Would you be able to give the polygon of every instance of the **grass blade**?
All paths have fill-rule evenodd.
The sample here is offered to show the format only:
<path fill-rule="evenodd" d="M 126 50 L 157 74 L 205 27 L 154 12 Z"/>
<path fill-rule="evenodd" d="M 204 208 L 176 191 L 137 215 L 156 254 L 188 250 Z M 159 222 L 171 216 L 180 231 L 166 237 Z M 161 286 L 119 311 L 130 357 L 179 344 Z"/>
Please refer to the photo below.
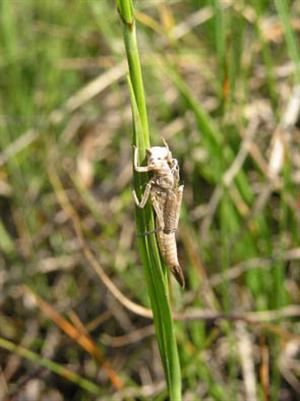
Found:
<path fill-rule="evenodd" d="M 166 377 L 170 401 L 181 401 L 181 377 L 178 353 L 170 304 L 167 275 L 167 271 L 161 260 L 157 244 L 155 234 L 147 236 L 140 236 L 138 240 L 138 247 L 144 267 L 147 286 L 153 312 L 157 340 L 162 361 Z M 140 160 L 144 160 L 146 149 L 150 144 L 149 129 L 145 97 L 135 29 L 135 23 L 132 0 L 118 0 L 117 3 L 120 16 L 123 23 L 123 32 L 129 68 L 129 75 L 128 82 L 132 108 L 134 131 L 133 142 L 139 149 Z M 152 210 L 149 205 L 142 210 L 136 210 L 136 221 L 137 231 L 140 233 L 153 231 L 154 227 L 154 222 Z M 135 173 L 135 188 L 138 194 L 141 195 L 141 189 L 146 182 L 148 177 L 144 175 Z"/>
<path fill-rule="evenodd" d="M 299 85 L 300 79 L 300 60 L 299 49 L 297 44 L 297 40 L 291 25 L 291 16 L 288 9 L 288 2 L 281 0 L 275 0 L 275 5 L 280 19 L 282 23 L 284 29 L 284 33 L 287 45 L 287 50 L 288 48 L 289 55 L 295 66 L 295 80 Z"/>
<path fill-rule="evenodd" d="M 85 390 L 93 394 L 101 394 L 101 388 L 92 382 L 82 377 L 76 373 L 47 358 L 41 356 L 33 352 L 22 346 L 16 344 L 6 339 L 0 337 L 0 347 L 6 350 L 14 353 L 32 362 L 41 366 L 70 381 L 76 384 Z"/>

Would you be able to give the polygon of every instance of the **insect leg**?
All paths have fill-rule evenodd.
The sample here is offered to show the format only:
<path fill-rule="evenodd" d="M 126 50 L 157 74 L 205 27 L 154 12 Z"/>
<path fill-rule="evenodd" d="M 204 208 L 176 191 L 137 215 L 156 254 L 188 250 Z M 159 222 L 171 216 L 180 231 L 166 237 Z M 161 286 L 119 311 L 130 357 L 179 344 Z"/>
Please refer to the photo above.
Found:
<path fill-rule="evenodd" d="M 169 147 L 166 141 L 162 136 L 161 139 L 166 148 L 169 150 Z"/>
<path fill-rule="evenodd" d="M 136 146 L 134 146 L 134 167 L 135 171 L 140 172 L 149 172 L 150 170 L 148 166 L 138 166 L 138 150 Z"/>
<path fill-rule="evenodd" d="M 149 181 L 147 185 L 146 186 L 144 193 L 143 193 L 141 201 L 139 201 L 139 200 L 135 191 L 134 189 L 133 193 L 134 200 L 136 204 L 139 208 L 144 208 L 144 207 L 146 204 L 150 194 L 152 185 L 152 181 Z"/>
<path fill-rule="evenodd" d="M 146 231 L 142 233 L 137 233 L 137 236 L 142 237 L 157 233 L 161 231 L 162 230 L 156 229 L 150 231 Z"/>

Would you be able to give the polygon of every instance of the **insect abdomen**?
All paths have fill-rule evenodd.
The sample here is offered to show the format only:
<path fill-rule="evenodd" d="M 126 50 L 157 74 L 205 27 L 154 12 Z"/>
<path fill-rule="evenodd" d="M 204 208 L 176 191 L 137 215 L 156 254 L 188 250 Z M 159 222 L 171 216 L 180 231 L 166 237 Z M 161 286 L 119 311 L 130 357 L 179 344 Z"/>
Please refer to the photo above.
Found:
<path fill-rule="evenodd" d="M 158 239 L 162 255 L 164 258 L 166 264 L 181 286 L 184 287 L 185 282 L 184 279 L 183 272 L 178 260 L 176 240 L 175 236 L 175 232 L 167 233 L 161 231 L 158 235 Z"/>
<path fill-rule="evenodd" d="M 170 192 L 172 193 L 168 193 L 165 203 L 164 208 L 164 232 L 168 234 L 176 230 L 177 218 L 176 220 L 177 206 L 177 199 L 176 192 Z M 175 245 L 176 247 L 176 242 Z"/>

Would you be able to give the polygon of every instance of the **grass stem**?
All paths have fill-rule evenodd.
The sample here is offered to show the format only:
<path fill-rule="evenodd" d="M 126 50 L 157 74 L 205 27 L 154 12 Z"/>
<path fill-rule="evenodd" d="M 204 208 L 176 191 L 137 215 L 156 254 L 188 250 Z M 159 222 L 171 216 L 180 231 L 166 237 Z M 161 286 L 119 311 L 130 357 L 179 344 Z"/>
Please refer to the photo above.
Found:
<path fill-rule="evenodd" d="M 174 326 L 171 311 L 167 275 L 167 271 L 161 260 L 155 236 L 156 235 L 152 234 L 138 238 L 138 247 L 145 270 L 145 276 L 152 308 L 157 341 L 166 377 L 170 401 L 181 401 L 181 377 L 178 353 L 174 330 Z M 136 35 L 136 30 L 133 5 L 132 0 L 118 0 L 117 4 L 123 27 L 123 34 L 129 69 L 129 74 L 128 81 L 132 108 L 134 131 L 133 144 L 138 147 L 141 162 L 145 157 L 146 149 L 150 144 L 149 128 L 142 74 Z M 148 205 L 143 209 L 136 210 L 136 218 L 137 232 L 153 232 L 154 228 L 154 222 L 152 208 Z M 148 177 L 143 174 L 135 174 L 135 190 L 140 195 L 143 187 L 147 181 Z"/>

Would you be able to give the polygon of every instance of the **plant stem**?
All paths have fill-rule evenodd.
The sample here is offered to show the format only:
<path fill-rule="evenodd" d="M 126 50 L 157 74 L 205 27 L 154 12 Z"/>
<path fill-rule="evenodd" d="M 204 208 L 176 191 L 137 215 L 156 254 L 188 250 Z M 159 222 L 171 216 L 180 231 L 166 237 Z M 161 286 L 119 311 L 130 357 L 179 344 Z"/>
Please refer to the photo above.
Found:
<path fill-rule="evenodd" d="M 146 235 L 140 236 L 138 240 L 138 246 L 144 268 L 147 286 L 153 312 L 154 322 L 156 333 L 156 337 L 166 377 L 170 401 L 181 401 L 181 377 L 179 359 L 169 298 L 167 271 L 161 260 L 155 234 Z M 129 69 L 129 74 L 128 81 L 132 108 L 134 131 L 133 144 L 138 146 L 140 160 L 144 160 L 146 149 L 150 144 L 149 129 L 147 112 L 140 60 L 136 36 L 136 31 L 134 13 L 132 0 L 117 0 L 118 9 L 123 26 L 123 33 Z M 152 208 L 148 205 L 143 209 L 136 209 L 136 224 L 138 233 L 153 232 L 154 228 L 154 222 Z M 142 188 L 148 180 L 147 174 L 138 174 L 134 172 L 135 191 L 140 195 Z"/>
<path fill-rule="evenodd" d="M 293 30 L 291 24 L 291 20 L 290 22 L 291 17 L 288 4 L 285 0 L 275 0 L 275 5 L 280 19 L 284 29 L 285 38 L 289 55 L 295 67 L 294 78 L 295 76 L 295 84 L 300 84 L 300 60 L 299 51 L 296 38 Z"/>
<path fill-rule="evenodd" d="M 16 354 L 55 373 L 56 374 L 70 381 L 75 383 L 82 388 L 89 392 L 93 394 L 101 394 L 101 388 L 92 382 L 82 377 L 76 373 L 70 370 L 47 358 L 41 356 L 31 351 L 24 347 L 17 345 L 10 341 L 0 337 L 0 347 Z"/>
<path fill-rule="evenodd" d="M 150 145 L 148 120 L 146 103 L 144 91 L 142 73 L 137 42 L 136 33 L 135 18 L 134 18 L 132 1 L 124 0 L 118 0 L 118 8 L 121 19 L 123 23 L 123 32 L 129 69 L 129 73 L 134 92 L 139 113 L 143 132 L 143 140 L 146 141 L 145 146 L 149 146 Z"/>

